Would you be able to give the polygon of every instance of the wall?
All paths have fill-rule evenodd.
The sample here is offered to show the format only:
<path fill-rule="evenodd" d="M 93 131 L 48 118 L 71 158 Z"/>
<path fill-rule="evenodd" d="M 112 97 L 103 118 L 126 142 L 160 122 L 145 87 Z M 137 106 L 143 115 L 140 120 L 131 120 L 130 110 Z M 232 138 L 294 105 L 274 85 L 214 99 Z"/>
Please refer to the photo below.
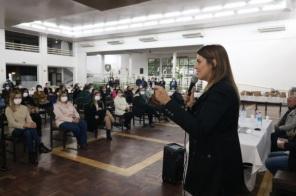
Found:
<path fill-rule="evenodd" d="M 296 19 L 291 19 L 266 22 L 237 25 L 197 30 L 158 34 L 159 41 L 150 43 L 143 43 L 138 40 L 138 37 L 130 37 L 122 38 L 125 44 L 117 46 L 111 46 L 105 43 L 111 39 L 94 41 L 95 47 L 87 49 L 88 52 L 99 51 L 110 51 L 165 47 L 194 45 L 211 44 L 222 44 L 227 49 L 236 81 L 241 86 L 255 86 L 254 88 L 262 87 L 286 90 L 292 86 L 296 86 L 295 74 L 296 72 L 296 64 L 294 59 L 296 48 Z M 263 27 L 277 26 L 279 25 L 285 25 L 286 31 L 266 33 L 261 33 L 256 29 Z M 194 32 L 201 32 L 205 38 L 200 38 L 186 39 L 182 38 L 182 33 L 191 33 Z M 144 58 L 141 60 L 136 57 L 136 62 L 132 65 L 144 63 Z"/>
<path fill-rule="evenodd" d="M 77 60 L 76 56 L 72 57 L 47 54 L 47 38 L 44 34 L 40 36 L 40 53 L 24 52 L 20 51 L 8 50 L 5 49 L 5 37 L 4 30 L 0 30 L 0 85 L 5 81 L 6 65 L 7 64 L 38 65 L 37 71 L 38 79 L 38 83 L 43 85 L 44 83 L 48 81 L 48 66 L 63 67 L 70 67 L 76 69 L 77 64 Z"/>

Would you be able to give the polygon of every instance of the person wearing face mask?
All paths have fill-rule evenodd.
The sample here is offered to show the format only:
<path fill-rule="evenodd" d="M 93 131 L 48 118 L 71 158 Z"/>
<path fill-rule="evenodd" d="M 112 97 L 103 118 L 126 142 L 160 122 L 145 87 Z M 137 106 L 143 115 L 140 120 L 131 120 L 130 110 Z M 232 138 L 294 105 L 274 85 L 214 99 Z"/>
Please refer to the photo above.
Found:
<path fill-rule="evenodd" d="M 58 101 L 54 104 L 54 108 L 55 120 L 57 126 L 63 129 L 72 131 L 77 140 L 78 145 L 80 149 L 87 149 L 87 125 L 85 121 L 81 119 L 80 118 L 79 114 L 76 109 L 70 101 L 68 101 L 68 93 L 67 91 L 63 91 L 59 93 Z"/>
<path fill-rule="evenodd" d="M 78 94 L 76 99 L 74 99 L 74 103 L 78 106 L 79 109 L 83 109 L 88 106 L 91 102 L 91 90 L 92 92 L 91 85 L 89 84 L 85 84 L 85 87 L 84 85 L 83 91 L 82 91 Z"/>
<path fill-rule="evenodd" d="M 22 96 L 21 92 L 17 90 L 18 91 L 12 91 L 10 94 L 10 98 L 9 105 L 10 106 L 6 107 L 5 114 L 7 118 L 9 130 L 13 137 L 24 137 L 25 139 L 25 143 L 27 147 L 29 154 L 29 161 L 34 165 L 38 164 L 37 154 L 38 152 L 37 147 L 38 147 L 40 143 L 40 139 L 37 133 L 36 128 L 36 124 L 31 118 L 29 110 L 26 106 L 22 105 L 21 104 L 22 100 Z"/>
<path fill-rule="evenodd" d="M 170 80 L 170 90 L 176 90 L 177 88 L 177 82 L 175 78 L 173 78 L 171 82 Z"/>
<path fill-rule="evenodd" d="M 132 104 L 134 95 L 131 87 L 129 86 L 128 85 L 125 92 L 124 92 L 126 100 L 128 104 Z"/>
<path fill-rule="evenodd" d="M 128 129 L 126 130 L 130 130 L 131 126 L 131 120 L 133 116 L 132 112 L 130 112 L 130 107 L 126 101 L 125 97 L 123 97 L 123 93 L 121 89 L 117 90 L 117 95 L 114 100 L 115 110 L 115 114 L 119 116 L 123 116 L 124 120 L 124 126 Z"/>
<path fill-rule="evenodd" d="M 146 114 L 148 115 L 149 125 L 150 127 L 154 127 L 153 124 L 153 115 L 157 116 L 155 117 L 159 117 L 159 116 L 152 106 L 150 106 L 146 95 L 145 94 L 145 89 L 138 89 L 135 94 L 135 96 L 133 100 L 133 113 L 135 116 L 140 117 Z M 145 125 L 146 124 L 142 125 L 145 126 Z"/>
<path fill-rule="evenodd" d="M 101 95 L 99 92 L 96 92 L 93 96 L 93 98 L 89 108 L 86 114 L 87 121 L 88 125 L 88 129 L 95 132 L 95 136 L 98 137 L 98 133 L 97 135 L 99 125 L 100 126 L 105 126 L 106 132 L 106 136 L 107 140 L 112 140 L 111 133 L 112 126 L 112 122 L 114 122 L 114 119 L 111 113 L 106 109 L 105 105 L 102 100 Z"/>
<path fill-rule="evenodd" d="M 29 92 L 27 88 L 23 88 L 22 93 L 23 94 L 22 103 L 20 104 L 27 106 L 29 110 L 31 118 L 36 124 L 36 129 L 39 137 L 42 138 L 42 119 L 39 113 L 38 107 L 37 106 L 34 101 L 34 100 L 30 95 L 29 97 Z M 43 153 L 47 153 L 51 151 L 50 149 L 45 146 L 42 142 L 40 142 L 40 146 L 39 151 Z"/>
<path fill-rule="evenodd" d="M 2 92 L 2 96 L 4 100 L 6 105 L 9 105 L 9 96 L 12 89 L 11 89 L 9 85 L 8 86 L 7 84 L 3 86 Z"/>
<path fill-rule="evenodd" d="M 37 85 L 36 87 L 36 91 L 34 92 L 33 97 L 35 102 L 38 106 L 43 105 L 49 104 L 48 103 L 47 96 L 44 92 L 41 85 Z"/>

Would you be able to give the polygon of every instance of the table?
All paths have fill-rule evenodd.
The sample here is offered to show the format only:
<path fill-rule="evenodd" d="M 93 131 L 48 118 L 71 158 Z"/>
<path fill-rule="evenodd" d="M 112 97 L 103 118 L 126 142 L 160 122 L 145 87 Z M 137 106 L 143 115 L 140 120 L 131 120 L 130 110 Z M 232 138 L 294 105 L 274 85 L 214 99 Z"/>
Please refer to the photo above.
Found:
<path fill-rule="evenodd" d="M 245 108 L 245 104 L 255 104 L 255 112 L 257 109 L 259 104 L 260 105 L 264 105 L 265 107 L 265 117 L 267 113 L 267 106 L 270 105 L 279 106 L 279 116 L 281 116 L 281 112 L 282 108 L 283 105 L 287 105 L 287 99 L 285 98 L 279 97 L 275 97 L 257 96 L 241 96 L 240 99 L 241 103 L 243 107 L 244 108 Z"/>
<path fill-rule="evenodd" d="M 263 120 L 260 132 L 253 129 L 257 127 L 255 118 L 239 118 L 239 136 L 243 163 L 249 163 L 252 165 L 248 173 L 245 173 L 245 178 L 246 184 L 249 190 L 253 189 L 255 184 L 257 172 L 261 170 L 265 170 L 265 161 L 267 158 L 270 151 L 271 139 L 270 139 L 273 128 L 271 120 Z"/>

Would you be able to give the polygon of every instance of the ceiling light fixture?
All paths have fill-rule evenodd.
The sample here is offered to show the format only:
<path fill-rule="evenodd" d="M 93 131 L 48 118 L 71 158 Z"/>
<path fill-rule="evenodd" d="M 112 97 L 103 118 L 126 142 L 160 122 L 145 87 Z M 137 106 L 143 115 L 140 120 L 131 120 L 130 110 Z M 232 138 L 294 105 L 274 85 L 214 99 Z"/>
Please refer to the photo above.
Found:
<path fill-rule="evenodd" d="M 185 38 L 200 38 L 204 37 L 202 33 L 198 32 L 196 33 L 182 34 L 182 37 Z"/>
<path fill-rule="evenodd" d="M 168 24 L 176 22 L 175 21 L 175 19 L 167 19 L 159 21 L 159 24 Z"/>
<path fill-rule="evenodd" d="M 220 5 L 215 5 L 217 6 L 212 6 L 206 7 L 202 9 L 202 12 L 210 12 L 222 10 L 224 8 Z"/>
<path fill-rule="evenodd" d="M 180 14 L 184 15 L 188 15 L 200 13 L 200 9 L 188 9 L 190 10 L 185 10 Z"/>
<path fill-rule="evenodd" d="M 286 30 L 286 28 L 283 24 L 282 26 L 267 27 L 258 28 L 257 30 L 261 33 L 271 32 L 284 31 Z"/>
<path fill-rule="evenodd" d="M 274 0 L 250 0 L 248 3 L 248 4 L 253 5 L 263 4 L 272 2 Z"/>
<path fill-rule="evenodd" d="M 247 3 L 243 1 L 238 1 L 240 2 L 234 2 L 225 4 L 224 7 L 224 8 L 229 9 L 237 8 L 246 6 L 247 4 Z"/>
<path fill-rule="evenodd" d="M 178 11 L 174 12 L 172 12 L 166 13 L 164 15 L 164 17 L 175 17 L 180 15 L 181 13 Z"/>
<path fill-rule="evenodd" d="M 124 42 L 120 40 L 115 40 L 117 41 L 108 41 L 107 44 L 112 45 L 120 45 L 124 43 Z"/>
<path fill-rule="evenodd" d="M 212 18 L 214 16 L 211 14 L 202 14 L 204 15 L 199 15 L 195 16 L 195 20 L 199 20 L 208 19 Z"/>
<path fill-rule="evenodd" d="M 237 10 L 237 13 L 240 14 L 246 14 L 259 12 L 261 10 L 257 7 L 253 8 L 249 8 Z"/>
<path fill-rule="evenodd" d="M 213 16 L 218 17 L 222 17 L 231 16 L 235 14 L 234 11 L 226 11 L 222 12 L 218 12 Z"/>

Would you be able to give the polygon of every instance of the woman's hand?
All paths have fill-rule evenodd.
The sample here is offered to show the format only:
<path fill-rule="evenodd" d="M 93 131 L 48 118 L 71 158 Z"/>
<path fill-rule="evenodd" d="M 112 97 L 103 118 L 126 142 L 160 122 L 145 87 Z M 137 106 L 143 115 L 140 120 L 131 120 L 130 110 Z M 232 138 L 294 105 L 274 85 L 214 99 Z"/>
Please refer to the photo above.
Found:
<path fill-rule="evenodd" d="M 194 104 L 196 101 L 196 99 L 194 97 L 195 88 L 192 88 L 191 93 L 191 95 L 189 96 L 187 95 L 186 99 L 185 103 L 186 101 L 186 106 L 191 108 Z"/>
<path fill-rule="evenodd" d="M 284 138 L 278 138 L 277 143 L 278 148 L 283 149 L 285 149 L 285 143 L 288 143 L 288 140 Z"/>
<path fill-rule="evenodd" d="M 36 128 L 36 123 L 32 122 L 26 122 L 23 127 L 26 128 Z"/>
<path fill-rule="evenodd" d="M 155 92 L 154 90 L 154 97 L 156 100 L 157 101 L 162 105 L 164 105 L 168 103 L 171 99 L 163 87 L 159 86 L 156 85 L 154 88 Z"/>

